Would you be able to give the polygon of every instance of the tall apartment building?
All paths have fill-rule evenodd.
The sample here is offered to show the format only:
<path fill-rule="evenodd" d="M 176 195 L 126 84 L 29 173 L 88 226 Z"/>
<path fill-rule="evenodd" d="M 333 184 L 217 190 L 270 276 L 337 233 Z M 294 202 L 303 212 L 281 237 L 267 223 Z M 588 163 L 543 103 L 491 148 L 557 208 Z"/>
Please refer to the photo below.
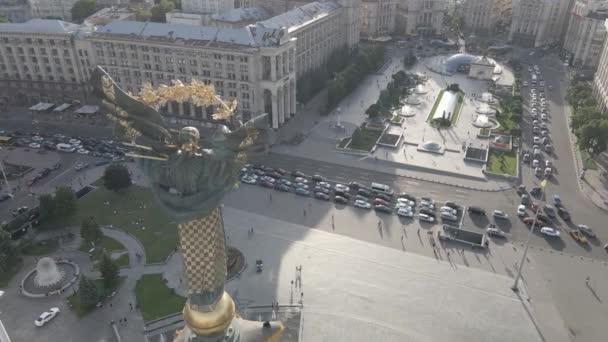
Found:
<path fill-rule="evenodd" d="M 317 69 L 324 65 L 335 51 L 345 48 L 353 48 L 359 41 L 347 42 L 347 36 L 350 29 L 346 9 L 334 2 L 313 2 L 258 23 L 258 26 L 275 29 L 286 28 L 291 37 L 296 38 L 296 56 L 297 75 L 300 76 L 307 72 Z"/>
<path fill-rule="evenodd" d="M 440 33 L 443 25 L 444 16 L 447 11 L 447 0 L 399 0 L 397 3 L 395 25 L 395 31 L 400 34 L 427 36 L 431 36 Z"/>
<path fill-rule="evenodd" d="M 12 23 L 18 23 L 28 21 L 31 17 L 31 13 L 29 5 L 27 0 L 0 0 L 0 16 L 5 17 Z"/>
<path fill-rule="evenodd" d="M 513 13 L 509 36 L 509 38 L 513 43 L 525 46 L 535 47 L 559 43 L 561 42 L 566 30 L 568 12 L 572 4 L 572 0 L 513 0 Z"/>
<path fill-rule="evenodd" d="M 54 20 L 33 19 L 25 23 L 0 24 L 0 96 L 7 102 L 25 104 L 37 101 L 67 101 L 76 97 L 81 99 L 86 96 L 82 85 L 88 80 L 84 74 L 76 54 L 73 38 L 80 27 L 75 24 Z"/>
<path fill-rule="evenodd" d="M 466 0 L 462 3 L 461 12 L 463 16 L 465 29 L 473 32 L 482 33 L 491 33 L 509 24 L 511 19 L 511 14 L 512 0 Z"/>
<path fill-rule="evenodd" d="M 32 17 L 39 18 L 51 18 L 60 19 L 66 21 L 71 21 L 71 10 L 73 6 L 78 0 L 28 0 L 30 4 Z"/>
<path fill-rule="evenodd" d="M 360 7 L 361 23 L 360 33 L 362 37 L 371 38 L 378 38 L 378 37 L 391 35 L 395 29 L 395 24 L 397 1 L 395 0 L 363 0 Z"/>
<path fill-rule="evenodd" d="M 213 14 L 218 13 L 229 10 L 235 8 L 235 0 L 181 0 L 183 12 L 188 13 L 209 14 Z"/>
<path fill-rule="evenodd" d="M 608 112 L 608 39 L 605 39 L 602 48 L 598 64 L 598 68 L 594 75 L 594 94 L 603 112 Z M 606 30 L 608 31 L 608 19 L 604 24 Z"/>
<path fill-rule="evenodd" d="M 605 22 L 608 17 L 608 1 L 581 0 L 577 0 L 570 11 L 568 27 L 564 41 L 563 49 L 569 54 L 568 58 L 574 66 L 595 69 L 598 65 L 601 52 L 606 36 Z"/>

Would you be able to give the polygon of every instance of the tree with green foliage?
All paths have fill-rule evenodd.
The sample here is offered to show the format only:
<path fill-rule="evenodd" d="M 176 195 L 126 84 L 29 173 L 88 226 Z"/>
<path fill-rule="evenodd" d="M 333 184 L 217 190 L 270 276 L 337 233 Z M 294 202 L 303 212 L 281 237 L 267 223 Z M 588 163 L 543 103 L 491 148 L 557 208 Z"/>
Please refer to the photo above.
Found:
<path fill-rule="evenodd" d="M 42 221 L 54 218 L 55 212 L 55 207 L 56 209 L 55 201 L 52 194 L 43 194 L 39 196 L 39 208 L 40 218 Z"/>
<path fill-rule="evenodd" d="M 406 56 L 404 56 L 403 62 L 405 67 L 408 68 L 410 68 L 416 64 L 417 60 L 416 56 L 410 51 Z"/>
<path fill-rule="evenodd" d="M 89 309 L 95 306 L 99 302 L 100 296 L 98 288 L 92 280 L 83 275 L 81 275 L 79 283 L 79 288 L 78 290 L 81 304 L 85 309 Z"/>
<path fill-rule="evenodd" d="M 158 22 L 162 23 L 166 22 L 166 13 L 173 11 L 176 7 L 174 2 L 167 0 L 161 0 L 159 4 L 156 5 L 151 8 L 151 16 L 150 20 L 153 22 Z"/>
<path fill-rule="evenodd" d="M 76 209 L 76 197 L 72 188 L 63 186 L 58 188 L 55 192 L 54 200 L 55 204 L 55 210 L 54 217 L 68 217 L 74 213 Z"/>
<path fill-rule="evenodd" d="M 91 216 L 92 217 L 85 218 L 81 224 L 81 235 L 84 241 L 88 243 L 96 243 L 102 239 L 103 235 L 99 226 L 95 220 L 95 218 Z"/>
<path fill-rule="evenodd" d="M 73 6 L 71 10 L 72 20 L 75 22 L 81 22 L 89 16 L 95 13 L 96 9 L 96 0 L 78 0 Z"/>
<path fill-rule="evenodd" d="M 0 228 L 0 274 L 7 272 L 12 269 L 19 259 L 18 255 L 18 251 L 11 238 L 10 233 Z"/>
<path fill-rule="evenodd" d="M 8 18 L 8 17 L 1 15 L 0 16 L 0 23 L 8 23 L 10 22 Z"/>
<path fill-rule="evenodd" d="M 365 113 L 370 119 L 378 116 L 381 114 L 382 108 L 379 104 L 375 103 L 371 105 L 368 108 Z"/>
<path fill-rule="evenodd" d="M 608 119 L 602 119 L 589 122 L 580 127 L 577 131 L 577 142 L 581 150 L 587 150 L 592 156 L 596 156 L 605 151 L 608 146 Z"/>
<path fill-rule="evenodd" d="M 101 259 L 100 264 L 100 272 L 102 276 L 104 287 L 107 290 L 112 289 L 117 285 L 119 271 L 119 267 L 115 261 L 111 259 L 111 258 L 108 254 L 104 252 Z"/>
<path fill-rule="evenodd" d="M 152 14 L 150 10 L 142 7 L 138 7 L 134 9 L 136 18 L 137 21 L 146 22 L 146 21 L 150 21 L 151 19 Z"/>
<path fill-rule="evenodd" d="M 111 164 L 105 169 L 103 177 L 104 187 L 109 190 L 114 191 L 118 191 L 123 190 L 129 187 L 132 183 L 130 172 L 126 166 L 122 164 Z"/>

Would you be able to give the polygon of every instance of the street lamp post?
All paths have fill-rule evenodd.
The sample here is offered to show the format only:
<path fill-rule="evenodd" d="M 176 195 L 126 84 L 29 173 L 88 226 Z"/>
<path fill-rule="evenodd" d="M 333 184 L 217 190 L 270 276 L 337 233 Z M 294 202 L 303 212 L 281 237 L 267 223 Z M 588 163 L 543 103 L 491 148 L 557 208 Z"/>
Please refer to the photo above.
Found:
<path fill-rule="evenodd" d="M 522 257 L 518 267 L 518 271 L 511 289 L 516 292 L 519 291 L 518 284 L 521 277 L 524 262 L 525 262 L 528 250 L 529 249 L 532 236 L 538 220 L 538 216 L 540 209 L 540 204 L 538 204 L 535 213 L 534 220 L 530 229 Z M 545 194 L 544 189 L 547 181 L 546 179 L 541 182 L 542 195 L 543 199 Z"/>

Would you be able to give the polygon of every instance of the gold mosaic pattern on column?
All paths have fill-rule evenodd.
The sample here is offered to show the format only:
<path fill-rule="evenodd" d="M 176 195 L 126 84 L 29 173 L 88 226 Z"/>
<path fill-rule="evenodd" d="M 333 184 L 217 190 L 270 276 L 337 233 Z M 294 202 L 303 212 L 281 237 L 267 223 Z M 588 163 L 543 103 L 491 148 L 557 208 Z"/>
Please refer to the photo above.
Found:
<path fill-rule="evenodd" d="M 227 269 L 224 230 L 221 210 L 219 207 L 212 210 L 207 216 L 195 219 L 179 224 L 179 233 L 181 249 L 184 263 L 186 277 L 188 281 L 189 294 L 208 292 L 212 292 L 219 287 L 223 287 L 225 282 Z"/>

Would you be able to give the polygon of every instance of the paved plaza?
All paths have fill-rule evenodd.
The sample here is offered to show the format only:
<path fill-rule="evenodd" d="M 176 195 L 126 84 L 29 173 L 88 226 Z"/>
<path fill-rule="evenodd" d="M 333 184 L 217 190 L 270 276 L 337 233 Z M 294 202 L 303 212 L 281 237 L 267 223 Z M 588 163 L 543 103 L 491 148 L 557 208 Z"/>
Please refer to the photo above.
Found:
<path fill-rule="evenodd" d="M 384 89 L 394 73 L 404 69 L 402 62 L 402 50 L 392 50 L 390 60 L 380 74 L 370 75 L 357 89 L 341 102 L 339 120 L 344 127 L 344 131 L 333 129 L 338 117 L 335 111 L 328 116 L 320 118 L 316 125 L 305 133 L 308 139 L 297 145 L 282 145 L 273 147 L 273 152 L 289 155 L 297 155 L 318 160 L 336 162 L 346 164 L 366 165 L 370 167 L 391 168 L 407 170 L 410 175 L 418 175 L 420 179 L 432 180 L 443 176 L 464 177 L 480 183 L 477 187 L 481 188 L 486 181 L 486 177 L 482 171 L 483 164 L 464 161 L 463 145 L 488 146 L 489 139 L 480 139 L 476 136 L 480 129 L 472 125 L 478 116 L 477 108 L 484 105 L 474 98 L 487 91 L 488 85 L 487 81 L 472 79 L 463 74 L 448 76 L 435 73 L 426 68 L 422 61 L 406 72 L 411 73 L 426 74 L 428 78 L 423 87 L 424 94 L 412 94 L 420 101 L 419 105 L 406 105 L 406 113 L 415 115 L 405 117 L 401 126 L 391 126 L 390 131 L 399 134 L 403 133 L 403 140 L 396 149 L 379 146 L 377 150 L 366 157 L 346 155 L 336 152 L 335 147 L 339 139 L 350 135 L 365 119 L 365 110 L 378 99 L 379 92 Z M 450 128 L 435 129 L 426 120 L 440 91 L 453 83 L 458 83 L 465 94 L 464 103 L 456 124 Z M 419 151 L 418 144 L 434 141 L 445 148 L 443 155 Z M 511 71 L 503 65 L 500 83 L 512 84 L 513 76 Z M 457 184 L 457 180 L 452 179 L 450 183 Z"/>

